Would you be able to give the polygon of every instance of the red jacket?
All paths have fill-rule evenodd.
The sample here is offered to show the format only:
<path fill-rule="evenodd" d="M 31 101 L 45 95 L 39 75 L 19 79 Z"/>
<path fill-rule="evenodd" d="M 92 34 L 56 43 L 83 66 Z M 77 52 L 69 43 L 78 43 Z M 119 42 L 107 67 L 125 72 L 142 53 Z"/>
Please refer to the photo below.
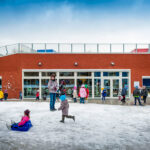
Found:
<path fill-rule="evenodd" d="M 39 97 L 39 92 L 37 92 L 36 95 L 36 97 Z"/>

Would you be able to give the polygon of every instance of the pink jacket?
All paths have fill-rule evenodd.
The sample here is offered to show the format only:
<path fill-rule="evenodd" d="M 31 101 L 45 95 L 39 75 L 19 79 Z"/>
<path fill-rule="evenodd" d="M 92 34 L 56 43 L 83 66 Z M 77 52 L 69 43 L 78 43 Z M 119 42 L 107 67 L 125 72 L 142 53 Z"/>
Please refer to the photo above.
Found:
<path fill-rule="evenodd" d="M 23 116 L 21 120 L 18 124 L 18 126 L 22 126 L 27 122 L 29 121 L 29 117 L 27 116 Z"/>
<path fill-rule="evenodd" d="M 85 88 L 83 87 L 81 87 L 79 91 L 79 97 L 84 98 L 87 96 L 87 93 Z"/>

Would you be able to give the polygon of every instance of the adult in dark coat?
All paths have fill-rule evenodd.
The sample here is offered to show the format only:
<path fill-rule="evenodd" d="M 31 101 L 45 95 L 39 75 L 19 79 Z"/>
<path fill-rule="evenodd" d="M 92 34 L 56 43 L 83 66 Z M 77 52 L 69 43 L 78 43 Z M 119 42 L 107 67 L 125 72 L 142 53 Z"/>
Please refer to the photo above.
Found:
<path fill-rule="evenodd" d="M 146 100 L 148 95 L 148 91 L 144 85 L 141 92 L 141 96 L 143 96 L 143 100 L 146 105 Z"/>

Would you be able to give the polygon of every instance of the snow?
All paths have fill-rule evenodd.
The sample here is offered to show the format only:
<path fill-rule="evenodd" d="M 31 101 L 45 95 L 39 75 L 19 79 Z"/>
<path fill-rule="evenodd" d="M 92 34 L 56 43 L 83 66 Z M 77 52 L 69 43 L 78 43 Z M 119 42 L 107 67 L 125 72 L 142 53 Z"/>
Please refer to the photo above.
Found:
<path fill-rule="evenodd" d="M 150 106 L 127 106 L 111 105 L 89 104 L 78 104 L 70 103 L 70 108 L 69 113 L 76 116 L 76 122 L 73 122 L 73 120 L 67 119 L 65 120 L 65 124 L 59 122 L 61 118 L 61 111 L 49 112 L 49 102 L 1 102 L 0 105 L 0 150 L 150 150 Z M 23 115 L 23 111 L 27 108 L 31 110 L 31 120 L 34 126 L 27 132 L 21 132 L 11 131 L 7 129 L 5 124 L 11 120 L 19 121 L 22 115 Z M 57 102 L 56 107 L 58 108 L 60 104 Z"/>

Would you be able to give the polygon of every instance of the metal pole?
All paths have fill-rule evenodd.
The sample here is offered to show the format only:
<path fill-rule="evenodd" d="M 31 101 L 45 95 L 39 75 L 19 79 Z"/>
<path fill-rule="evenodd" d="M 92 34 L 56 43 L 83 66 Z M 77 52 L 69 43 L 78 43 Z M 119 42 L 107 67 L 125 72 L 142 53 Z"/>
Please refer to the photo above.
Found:
<path fill-rule="evenodd" d="M 58 42 L 58 54 L 60 51 L 60 44 Z"/>
<path fill-rule="evenodd" d="M 33 42 L 31 45 L 31 50 L 33 53 Z"/>
<path fill-rule="evenodd" d="M 21 51 L 20 43 L 18 43 L 18 53 L 22 52 Z"/>
<path fill-rule="evenodd" d="M 137 43 L 136 46 L 136 53 L 138 53 L 137 48 Z"/>
<path fill-rule="evenodd" d="M 123 44 L 123 54 L 125 51 L 125 44 Z"/>
<path fill-rule="evenodd" d="M 99 44 L 97 44 L 97 53 L 99 53 Z"/>
<path fill-rule="evenodd" d="M 149 43 L 149 48 L 148 53 L 150 53 L 150 45 Z"/>
<path fill-rule="evenodd" d="M 86 53 L 86 44 L 84 44 L 84 53 Z"/>
<path fill-rule="evenodd" d="M 71 54 L 73 51 L 73 44 L 71 42 Z"/>
<path fill-rule="evenodd" d="M 45 51 L 46 53 L 47 46 L 46 42 L 45 45 Z"/>
<path fill-rule="evenodd" d="M 8 55 L 8 51 L 7 46 L 5 46 L 6 50 L 6 55 Z"/>
<path fill-rule="evenodd" d="M 110 53 L 112 53 L 112 45 L 110 43 Z"/>

